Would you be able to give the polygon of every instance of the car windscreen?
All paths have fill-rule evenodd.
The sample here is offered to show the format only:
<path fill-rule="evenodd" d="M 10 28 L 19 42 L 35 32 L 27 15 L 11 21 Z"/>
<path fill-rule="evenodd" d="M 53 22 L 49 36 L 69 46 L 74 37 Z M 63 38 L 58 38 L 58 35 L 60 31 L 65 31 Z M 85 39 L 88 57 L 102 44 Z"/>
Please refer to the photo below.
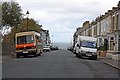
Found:
<path fill-rule="evenodd" d="M 81 46 L 84 47 L 92 48 L 96 48 L 96 42 L 88 41 L 81 41 Z"/>
<path fill-rule="evenodd" d="M 48 48 L 51 47 L 47 45 L 45 46 L 44 47 L 44 48 Z"/>
<path fill-rule="evenodd" d="M 18 36 L 17 39 L 17 44 L 22 44 L 33 43 L 34 42 L 34 38 L 33 35 L 28 35 L 26 36 Z"/>

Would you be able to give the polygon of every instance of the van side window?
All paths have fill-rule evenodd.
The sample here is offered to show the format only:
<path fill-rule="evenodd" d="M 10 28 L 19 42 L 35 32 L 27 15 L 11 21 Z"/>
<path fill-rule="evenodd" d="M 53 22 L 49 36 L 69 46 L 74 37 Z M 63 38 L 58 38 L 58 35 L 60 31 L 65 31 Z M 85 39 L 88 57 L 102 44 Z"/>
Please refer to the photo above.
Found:
<path fill-rule="evenodd" d="M 41 40 L 40 36 L 38 36 L 36 35 L 37 42 L 40 42 Z"/>

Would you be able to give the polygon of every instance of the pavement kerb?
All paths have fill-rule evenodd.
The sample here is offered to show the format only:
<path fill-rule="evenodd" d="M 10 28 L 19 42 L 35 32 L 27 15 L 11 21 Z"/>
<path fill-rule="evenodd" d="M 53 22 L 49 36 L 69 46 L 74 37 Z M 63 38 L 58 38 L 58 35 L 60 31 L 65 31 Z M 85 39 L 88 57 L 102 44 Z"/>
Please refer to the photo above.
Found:
<path fill-rule="evenodd" d="M 120 70 L 120 68 L 110 63 L 105 61 L 105 65 L 106 64 L 115 68 L 119 70 Z"/>

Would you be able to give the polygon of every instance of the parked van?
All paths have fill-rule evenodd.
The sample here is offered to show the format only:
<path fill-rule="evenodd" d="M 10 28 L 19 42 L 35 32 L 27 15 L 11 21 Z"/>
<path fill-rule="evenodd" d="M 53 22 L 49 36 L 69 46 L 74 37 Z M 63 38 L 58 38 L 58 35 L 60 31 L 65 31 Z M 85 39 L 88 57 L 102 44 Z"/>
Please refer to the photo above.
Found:
<path fill-rule="evenodd" d="M 15 39 L 16 43 L 16 57 L 19 58 L 20 56 L 24 56 L 33 55 L 36 57 L 38 56 L 36 55 L 41 55 L 42 51 L 43 53 L 42 46 L 41 38 L 40 34 L 34 31 L 30 31 L 28 32 L 24 32 L 16 33 Z"/>
<path fill-rule="evenodd" d="M 96 41 L 97 43 L 97 38 L 84 36 L 78 36 L 77 40 L 77 44 L 76 42 L 74 49 L 74 54 L 75 52 L 76 57 L 81 58 L 83 56 L 85 56 L 95 60 L 97 59 L 97 47 L 96 43 L 97 45 Z"/>

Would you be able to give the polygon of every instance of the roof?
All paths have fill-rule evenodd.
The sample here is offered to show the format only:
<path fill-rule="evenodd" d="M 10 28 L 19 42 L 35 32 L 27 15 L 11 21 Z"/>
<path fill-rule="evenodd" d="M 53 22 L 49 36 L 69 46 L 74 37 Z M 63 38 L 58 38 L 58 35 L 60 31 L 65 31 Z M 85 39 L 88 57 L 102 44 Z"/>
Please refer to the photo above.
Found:
<path fill-rule="evenodd" d="M 96 41 L 97 39 L 97 38 L 85 36 L 77 36 L 82 40 L 92 41 Z"/>
<path fill-rule="evenodd" d="M 22 32 L 16 33 L 16 36 L 20 36 L 29 35 L 37 34 L 36 35 L 40 36 L 40 34 L 34 31 L 29 31 L 27 32 Z"/>

